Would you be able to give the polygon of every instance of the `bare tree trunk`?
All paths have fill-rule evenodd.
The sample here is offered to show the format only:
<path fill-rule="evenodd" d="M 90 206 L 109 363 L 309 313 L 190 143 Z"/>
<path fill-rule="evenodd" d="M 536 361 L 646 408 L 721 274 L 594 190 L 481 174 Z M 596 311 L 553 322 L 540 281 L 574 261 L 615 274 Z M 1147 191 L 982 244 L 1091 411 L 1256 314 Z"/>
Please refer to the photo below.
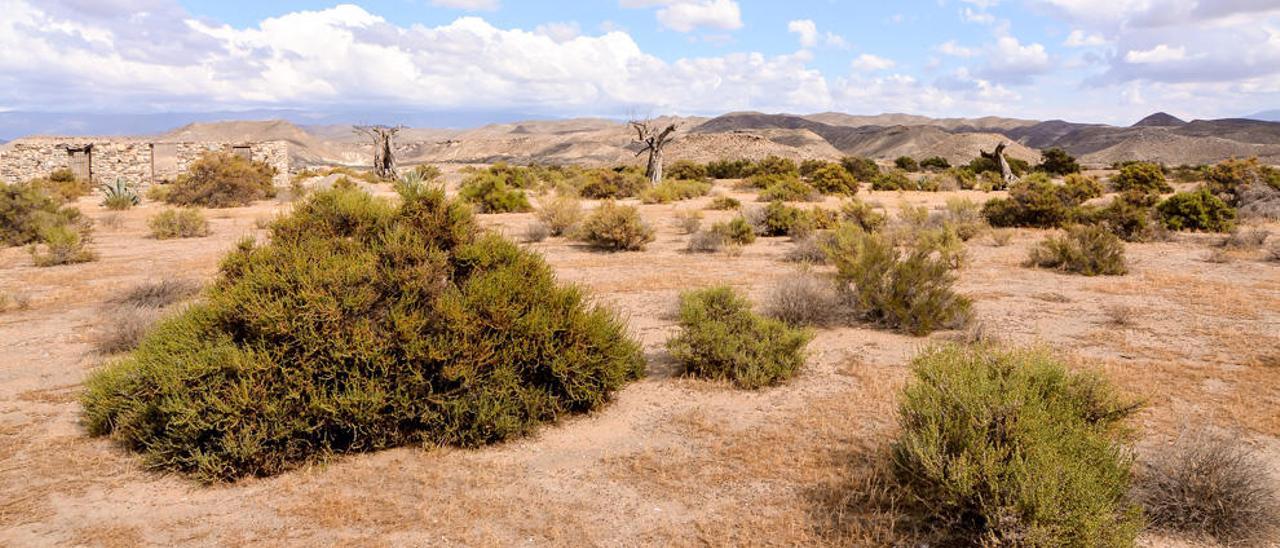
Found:
<path fill-rule="evenodd" d="M 663 178 L 663 148 L 671 141 L 671 136 L 677 129 L 677 125 L 673 123 L 660 131 L 653 125 L 651 119 L 642 121 L 633 121 L 629 123 L 637 132 L 637 142 L 643 145 L 637 155 L 649 153 L 646 168 L 646 174 L 652 186 L 659 184 Z"/>
<path fill-rule="evenodd" d="M 1002 182 L 1005 188 L 1006 188 L 1019 181 L 1019 179 L 1013 172 L 1011 167 L 1004 154 L 1006 146 L 1005 142 L 1000 142 L 995 149 L 993 153 L 988 153 L 984 151 L 979 152 L 982 157 L 996 161 L 1000 169 Z"/>
<path fill-rule="evenodd" d="M 389 127 L 385 126 L 355 126 L 354 130 L 358 133 L 365 135 L 371 138 L 373 142 L 373 171 L 380 179 L 398 179 L 393 144 L 394 137 L 404 126 Z"/>

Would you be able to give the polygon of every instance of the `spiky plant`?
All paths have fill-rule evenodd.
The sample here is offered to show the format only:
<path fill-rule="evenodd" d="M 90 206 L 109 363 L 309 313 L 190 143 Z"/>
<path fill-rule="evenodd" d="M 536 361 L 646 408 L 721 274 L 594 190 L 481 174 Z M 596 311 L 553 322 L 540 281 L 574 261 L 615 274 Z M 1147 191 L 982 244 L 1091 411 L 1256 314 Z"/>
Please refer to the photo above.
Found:
<path fill-rule="evenodd" d="M 117 178 L 114 183 L 99 185 L 104 197 L 102 205 L 113 210 L 123 210 L 128 209 L 140 203 L 140 198 L 137 192 L 126 182 L 122 178 Z"/>

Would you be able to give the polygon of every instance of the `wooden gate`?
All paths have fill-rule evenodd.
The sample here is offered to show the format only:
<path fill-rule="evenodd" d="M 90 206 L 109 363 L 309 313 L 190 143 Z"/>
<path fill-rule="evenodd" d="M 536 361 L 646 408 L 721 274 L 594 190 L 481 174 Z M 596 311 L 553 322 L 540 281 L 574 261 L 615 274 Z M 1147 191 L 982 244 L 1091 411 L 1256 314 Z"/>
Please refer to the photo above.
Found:
<path fill-rule="evenodd" d="M 92 182 L 92 178 L 91 145 L 87 145 L 80 148 L 68 148 L 69 158 L 69 168 L 78 180 Z"/>

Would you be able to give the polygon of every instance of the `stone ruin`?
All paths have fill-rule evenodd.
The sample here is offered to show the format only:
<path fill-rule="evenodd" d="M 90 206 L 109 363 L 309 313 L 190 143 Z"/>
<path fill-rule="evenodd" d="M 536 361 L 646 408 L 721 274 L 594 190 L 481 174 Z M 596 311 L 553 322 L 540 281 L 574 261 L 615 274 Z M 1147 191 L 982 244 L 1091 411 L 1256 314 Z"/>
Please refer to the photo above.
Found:
<path fill-rule="evenodd" d="M 67 168 L 81 178 L 96 184 L 108 184 L 120 179 L 140 189 L 156 184 L 171 182 L 202 154 L 208 151 L 228 151 L 254 161 L 261 161 L 277 168 L 276 186 L 288 186 L 290 174 L 289 150 L 287 141 L 235 142 L 179 142 L 117 137 L 34 137 L 19 139 L 0 146 L 0 181 L 14 183 L 47 176 L 55 170 Z"/>

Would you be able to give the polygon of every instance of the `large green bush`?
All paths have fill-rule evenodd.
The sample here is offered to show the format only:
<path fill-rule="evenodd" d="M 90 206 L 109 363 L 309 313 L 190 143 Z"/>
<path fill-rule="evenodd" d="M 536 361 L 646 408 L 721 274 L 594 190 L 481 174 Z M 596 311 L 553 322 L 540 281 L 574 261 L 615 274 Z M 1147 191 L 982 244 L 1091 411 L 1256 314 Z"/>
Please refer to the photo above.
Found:
<path fill-rule="evenodd" d="M 218 208 L 243 206 L 275 195 L 273 179 L 277 173 L 275 168 L 263 162 L 252 161 L 228 152 L 207 152 L 191 164 L 186 172 L 179 176 L 164 196 L 164 201 L 172 205 Z"/>
<path fill-rule="evenodd" d="M 929 523 L 949 539 L 942 545 L 1076 547 L 1131 546 L 1143 525 L 1140 509 L 1129 501 L 1132 459 L 1123 422 L 1136 407 L 1117 396 L 1105 380 L 1089 373 L 1070 373 L 1062 363 L 1042 350 L 1008 350 L 987 346 L 942 346 L 928 349 L 912 361 L 912 379 L 903 393 L 899 417 L 901 433 L 892 450 L 895 474 L 916 506 L 929 514 Z"/>
<path fill-rule="evenodd" d="M 664 168 L 664 176 L 669 179 L 693 181 L 705 181 L 708 177 L 708 171 L 706 166 L 687 160 L 679 160 Z"/>
<path fill-rule="evenodd" d="M 906 173 L 897 169 L 881 172 L 872 177 L 871 184 L 873 190 L 881 191 L 918 190 L 917 183 L 908 177 Z"/>
<path fill-rule="evenodd" d="M 636 196 L 650 185 L 649 181 L 642 172 L 634 169 L 601 169 L 588 170 L 574 179 L 574 184 L 582 198 L 593 199 L 616 199 Z"/>
<path fill-rule="evenodd" d="M 765 202 L 780 201 L 817 201 L 822 199 L 821 193 L 810 184 L 794 176 L 784 176 L 773 182 L 758 194 L 757 200 Z"/>
<path fill-rule="evenodd" d="M 804 349 L 813 335 L 807 330 L 790 328 L 780 321 L 758 315 L 751 311 L 751 303 L 727 286 L 689 292 L 681 295 L 679 324 L 681 331 L 666 344 L 673 357 L 683 365 L 687 374 L 699 377 L 730 381 L 742 388 L 754 389 L 776 384 L 792 377 L 805 361 Z"/>
<path fill-rule="evenodd" d="M 532 207 L 525 192 L 521 188 L 508 183 L 509 179 L 500 174 L 481 172 L 468 177 L 460 186 L 459 195 L 468 202 L 476 205 L 482 213 L 505 213 L 530 211 Z"/>
<path fill-rule="evenodd" d="M 770 155 L 752 164 L 751 175 L 799 176 L 799 168 L 797 164 L 794 160 L 773 155 Z"/>
<path fill-rule="evenodd" d="M 830 262 L 836 266 L 837 280 L 857 313 L 867 320 L 916 335 L 923 335 L 939 329 L 959 326 L 968 320 L 971 304 L 969 299 L 954 292 L 953 287 L 956 280 L 949 258 L 935 253 L 936 249 L 926 246 L 914 247 L 906 251 L 899 250 L 888 237 L 877 233 L 869 233 L 852 224 L 844 224 L 836 231 L 826 250 Z"/>
<path fill-rule="evenodd" d="M 1169 197 L 1155 207 L 1161 221 L 1168 229 L 1175 230 L 1222 232 L 1228 232 L 1235 226 L 1236 210 L 1214 195 L 1207 188 L 1203 187 L 1193 192 L 1180 192 Z"/>
<path fill-rule="evenodd" d="M 840 160 L 840 165 L 860 182 L 868 182 L 881 172 L 877 163 L 873 160 L 865 157 L 847 156 Z"/>
<path fill-rule="evenodd" d="M 632 206 L 619 205 L 610 199 L 601 204 L 583 221 L 577 232 L 577 237 L 597 248 L 609 251 L 639 251 L 655 239 L 654 231 L 642 218 L 638 209 Z"/>
<path fill-rule="evenodd" d="M 1151 194 L 1161 194 L 1174 191 L 1168 183 L 1161 167 L 1157 164 L 1146 162 L 1137 162 L 1126 165 L 1120 169 L 1120 173 L 1111 178 L 1111 185 L 1117 192 L 1136 191 Z"/>
<path fill-rule="evenodd" d="M 856 193 L 858 189 L 858 182 L 850 173 L 837 164 L 823 162 L 820 166 L 816 166 L 807 176 L 808 182 L 821 193 L 828 194 L 838 194 L 851 195 Z"/>
<path fill-rule="evenodd" d="M 1009 189 L 1009 198 L 996 198 L 988 201 L 983 207 L 983 215 L 992 227 L 1012 227 L 1016 226 L 1046 228 L 1060 226 L 1071 219 L 1075 208 L 1080 205 L 1083 196 L 1077 186 L 1056 185 L 1044 173 L 1036 173 L 1023 178 Z"/>
<path fill-rule="evenodd" d="M 717 179 L 739 179 L 744 178 L 750 175 L 752 170 L 752 162 L 745 159 L 736 159 L 734 160 L 720 160 L 711 162 L 707 164 L 707 175 L 712 178 Z"/>
<path fill-rule="evenodd" d="M 1206 185 L 1211 192 L 1227 201 L 1232 205 L 1238 207 L 1242 205 L 1239 201 L 1241 196 L 1247 188 L 1256 185 L 1264 185 L 1280 190 L 1280 169 L 1262 164 L 1255 158 L 1244 160 L 1227 160 L 1208 168 L 1205 172 Z"/>
<path fill-rule="evenodd" d="M 1080 172 L 1081 168 L 1076 159 L 1061 148 L 1054 147 L 1047 149 L 1042 152 L 1042 162 L 1035 168 L 1039 171 L 1055 175 L 1067 175 Z"/>
<path fill-rule="evenodd" d="M 1104 275 L 1122 275 L 1127 273 L 1124 245 L 1120 238 L 1102 226 L 1094 225 L 1075 225 L 1068 228 L 1063 236 L 1049 236 L 1031 249 L 1029 256 L 1029 265 L 1054 269 L 1091 276 Z"/>
<path fill-rule="evenodd" d="M 699 179 L 666 179 L 657 185 L 643 190 L 640 194 L 641 199 L 645 204 L 666 203 L 690 199 L 703 196 L 709 193 L 712 187 L 712 183 Z"/>
<path fill-rule="evenodd" d="M 557 284 L 552 269 L 537 255 L 493 234 L 482 234 L 465 204 L 446 198 L 442 190 L 406 188 L 398 207 L 354 189 L 319 192 L 272 225 L 270 243 L 244 242 L 222 262 L 220 278 L 202 300 L 179 315 L 161 322 L 133 354 L 91 375 L 83 398 L 85 421 L 91 434 L 108 435 L 143 455 L 151 467 L 189 473 L 206 482 L 269 475 L 336 453 L 371 451 L 401 445 L 481 445 L 528 433 L 539 424 L 600 407 L 626 382 L 643 374 L 643 355 L 613 312 L 587 304 L 581 289 Z"/>
<path fill-rule="evenodd" d="M 86 222 L 79 210 L 67 207 L 61 207 L 58 201 L 33 186 L 26 184 L 7 184 L 0 181 L 0 246 L 10 246 L 23 245 L 40 240 L 42 231 L 50 227 Z"/>

